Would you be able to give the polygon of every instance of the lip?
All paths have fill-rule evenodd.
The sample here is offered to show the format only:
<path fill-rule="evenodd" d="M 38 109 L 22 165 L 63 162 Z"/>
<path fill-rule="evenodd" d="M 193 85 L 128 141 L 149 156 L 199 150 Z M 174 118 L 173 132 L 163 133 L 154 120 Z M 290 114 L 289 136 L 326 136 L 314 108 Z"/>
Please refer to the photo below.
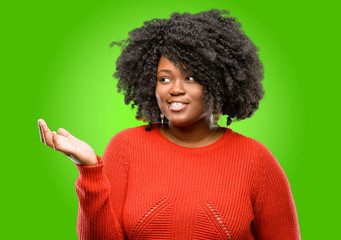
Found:
<path fill-rule="evenodd" d="M 169 110 L 174 112 L 178 112 L 182 111 L 186 109 L 188 105 L 189 104 L 182 101 L 174 101 L 176 100 L 167 102 Z M 171 104 L 175 102 L 181 103 L 184 105 L 178 106 L 174 106 Z"/>
<path fill-rule="evenodd" d="M 169 104 L 176 102 L 183 103 L 184 104 L 188 104 L 188 102 L 184 100 L 180 99 L 171 99 L 166 102 Z"/>

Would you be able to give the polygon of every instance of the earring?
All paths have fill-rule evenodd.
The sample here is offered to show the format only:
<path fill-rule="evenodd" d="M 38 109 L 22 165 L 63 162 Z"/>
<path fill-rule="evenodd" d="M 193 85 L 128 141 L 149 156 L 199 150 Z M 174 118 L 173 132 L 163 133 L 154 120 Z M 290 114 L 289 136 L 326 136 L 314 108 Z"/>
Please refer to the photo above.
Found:
<path fill-rule="evenodd" d="M 164 124 L 164 114 L 162 113 L 160 115 L 162 127 Z"/>
<path fill-rule="evenodd" d="M 215 126 L 218 126 L 219 115 L 217 114 L 213 114 L 213 122 Z"/>

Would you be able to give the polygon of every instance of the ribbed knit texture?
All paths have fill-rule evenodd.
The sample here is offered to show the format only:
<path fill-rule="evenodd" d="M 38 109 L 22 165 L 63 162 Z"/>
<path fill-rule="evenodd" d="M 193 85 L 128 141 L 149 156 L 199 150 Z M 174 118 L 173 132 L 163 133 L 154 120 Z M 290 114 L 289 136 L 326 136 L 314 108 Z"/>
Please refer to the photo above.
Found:
<path fill-rule="evenodd" d="M 299 229 L 295 206 L 288 181 L 281 167 L 268 149 L 257 141 L 225 128 L 225 134 L 216 142 L 208 146 L 197 148 L 188 148 L 177 145 L 168 140 L 159 132 L 156 125 L 150 132 L 141 127 L 124 130 L 113 137 L 109 143 L 102 158 L 98 157 L 99 166 L 77 166 L 80 174 L 76 182 L 76 190 L 79 201 L 79 209 L 77 227 L 79 239 L 177 239 L 181 240 L 192 239 L 258 239 L 267 240 L 288 239 L 293 240 L 300 239 Z"/>

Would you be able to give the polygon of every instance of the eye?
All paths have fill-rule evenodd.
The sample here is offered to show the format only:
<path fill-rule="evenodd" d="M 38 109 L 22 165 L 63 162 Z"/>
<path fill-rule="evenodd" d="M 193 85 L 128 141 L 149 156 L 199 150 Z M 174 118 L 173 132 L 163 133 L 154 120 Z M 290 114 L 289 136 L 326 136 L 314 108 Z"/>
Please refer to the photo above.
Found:
<path fill-rule="evenodd" d="M 158 80 L 161 82 L 166 82 L 164 83 L 169 82 L 172 81 L 170 79 L 165 77 L 162 77 Z"/>
<path fill-rule="evenodd" d="M 189 76 L 190 77 L 188 77 L 184 80 L 189 81 L 193 82 L 192 81 L 194 82 L 196 80 L 194 78 Z"/>

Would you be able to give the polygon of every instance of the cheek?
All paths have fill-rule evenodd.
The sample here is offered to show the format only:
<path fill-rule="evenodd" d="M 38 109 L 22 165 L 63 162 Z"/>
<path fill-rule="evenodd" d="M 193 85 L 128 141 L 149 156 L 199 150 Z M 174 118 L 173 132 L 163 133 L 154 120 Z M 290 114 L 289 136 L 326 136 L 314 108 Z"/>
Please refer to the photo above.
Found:
<path fill-rule="evenodd" d="M 196 88 L 198 89 L 194 89 L 192 92 L 193 100 L 200 105 L 204 105 L 203 96 L 203 92 L 202 88 Z"/>
<path fill-rule="evenodd" d="M 160 97 L 156 92 L 155 97 L 156 97 L 157 103 L 160 109 L 161 100 Z"/>
<path fill-rule="evenodd" d="M 157 87 L 156 87 L 155 91 L 155 95 L 159 108 L 161 108 L 161 103 L 165 101 L 164 100 L 162 97 L 163 95 L 162 93 L 162 89 L 161 89 Z"/>

